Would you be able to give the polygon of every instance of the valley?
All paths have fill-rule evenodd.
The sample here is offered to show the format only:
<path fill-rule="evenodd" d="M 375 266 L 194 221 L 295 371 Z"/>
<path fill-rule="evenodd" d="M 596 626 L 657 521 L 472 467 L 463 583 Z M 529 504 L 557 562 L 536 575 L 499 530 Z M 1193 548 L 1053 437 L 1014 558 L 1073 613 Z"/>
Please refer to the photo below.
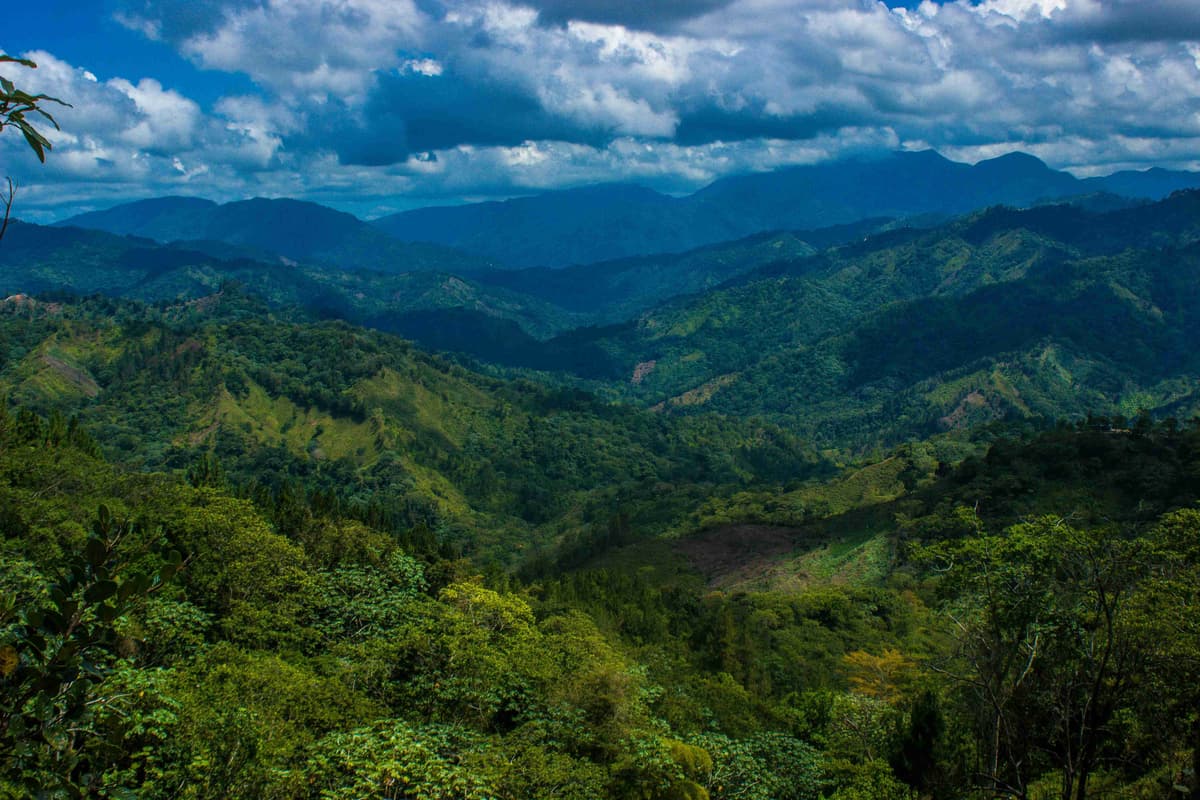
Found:
<path fill-rule="evenodd" d="M 0 589 L 0 797 L 547 798 L 806 800 L 1195 796 L 1200 500 L 1200 196 L 1189 173 L 1135 173 L 1081 181 L 1021 154 L 965 166 L 925 152 L 726 179 L 681 199 L 625 185 L 403 214 L 369 223 L 311 203 L 160 198 L 83 214 L 53 226 L 14 221 L 0 243 Z M 882 201 L 876 187 L 901 180 L 915 185 L 904 203 Z"/>

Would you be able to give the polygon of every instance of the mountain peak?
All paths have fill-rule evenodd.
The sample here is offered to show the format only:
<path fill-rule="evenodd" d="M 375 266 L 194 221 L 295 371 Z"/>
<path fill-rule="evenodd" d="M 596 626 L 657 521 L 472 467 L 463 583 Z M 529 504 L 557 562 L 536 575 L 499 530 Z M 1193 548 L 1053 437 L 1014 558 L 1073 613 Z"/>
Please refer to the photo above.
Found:
<path fill-rule="evenodd" d="M 975 163 L 975 169 L 990 171 L 1018 171 L 1026 173 L 1035 172 L 1054 172 L 1047 164 L 1035 156 L 1021 151 L 1015 151 L 996 157 Z"/>

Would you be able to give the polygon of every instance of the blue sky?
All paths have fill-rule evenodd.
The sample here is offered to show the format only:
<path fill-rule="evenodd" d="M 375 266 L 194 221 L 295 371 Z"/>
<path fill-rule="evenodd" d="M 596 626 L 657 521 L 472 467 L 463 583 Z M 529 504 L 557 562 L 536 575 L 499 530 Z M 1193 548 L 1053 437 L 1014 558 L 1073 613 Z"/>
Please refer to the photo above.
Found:
<path fill-rule="evenodd" d="M 0 49 L 39 61 L 36 72 L 7 66 L 0 72 L 24 87 L 60 97 L 75 106 L 56 114 L 62 126 L 45 166 L 9 130 L 0 135 L 0 169 L 19 180 L 19 215 L 39 221 L 152 195 L 183 194 L 230 200 L 259 195 L 310 198 L 367 217 L 416 206 L 505 196 L 604 181 L 632 181 L 670 192 L 687 192 L 723 175 L 899 149 L 935 148 L 954 159 L 973 161 L 1018 149 L 1083 176 L 1134 167 L 1200 167 L 1200 4 L 1190 0 L 965 0 L 887 5 L 873 0 L 107 0 L 43 0 L 6 10 Z"/>

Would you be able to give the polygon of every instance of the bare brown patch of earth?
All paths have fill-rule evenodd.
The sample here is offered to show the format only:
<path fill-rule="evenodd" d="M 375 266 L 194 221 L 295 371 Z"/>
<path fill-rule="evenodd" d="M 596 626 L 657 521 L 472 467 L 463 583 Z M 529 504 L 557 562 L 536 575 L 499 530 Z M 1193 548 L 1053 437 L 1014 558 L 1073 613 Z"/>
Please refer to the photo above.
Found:
<path fill-rule="evenodd" d="M 96 397 L 100 392 L 100 388 L 97 382 L 84 370 L 48 354 L 42 354 L 40 358 L 45 365 L 86 396 L 90 398 Z"/>
<path fill-rule="evenodd" d="M 703 575 L 712 587 L 740 583 L 766 574 L 779 559 L 800 549 L 815 546 L 816 542 L 812 532 L 799 528 L 751 524 L 733 524 L 711 529 L 677 542 L 676 548 L 688 561 L 691 566 Z"/>
<path fill-rule="evenodd" d="M 639 384 L 653 371 L 656 366 L 656 360 L 648 360 L 650 361 L 641 362 L 636 365 L 631 376 L 631 383 L 635 385 Z"/>

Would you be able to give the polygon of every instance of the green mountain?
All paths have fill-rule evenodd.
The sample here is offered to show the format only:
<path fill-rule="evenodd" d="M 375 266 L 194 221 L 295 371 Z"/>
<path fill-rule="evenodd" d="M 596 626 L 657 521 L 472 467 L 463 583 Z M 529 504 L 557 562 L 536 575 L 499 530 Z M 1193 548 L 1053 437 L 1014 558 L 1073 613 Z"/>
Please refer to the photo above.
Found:
<path fill-rule="evenodd" d="M 1001 780 L 1030 796 L 1096 784 L 1121 797 L 1192 791 L 1196 733 L 1200 429 L 1141 418 L 1127 430 L 1099 418 L 1006 440 L 991 432 L 906 446 L 833 476 L 797 442 L 771 426 L 641 413 L 574 393 L 481 378 L 383 335 L 336 323 L 301 325 L 234 294 L 161 310 L 100 299 L 70 306 L 10 299 L 0 314 L 0 381 L 20 406 L 0 406 L 0 587 L 0 792 L 13 798 L 44 793 L 179 797 L 353 798 L 402 793 L 415 797 L 800 800 L 971 796 Z M 523 559 L 520 576 L 501 566 Z"/>
<path fill-rule="evenodd" d="M 468 309 L 484 318 L 508 320 L 534 336 L 546 337 L 578 322 L 569 314 L 545 302 L 496 287 L 434 271 L 378 272 L 282 262 L 253 248 L 216 242 L 194 241 L 165 246 L 146 239 L 78 228 L 12 223 L 0 251 L 0 293 L 13 294 L 67 293 L 81 295 L 96 293 L 151 302 L 196 299 L 217 292 L 226 282 L 237 281 L 276 307 L 296 306 L 316 315 L 362 322 L 388 330 L 402 325 L 408 314 L 446 308 Z"/>
<path fill-rule="evenodd" d="M 580 378 L 609 381 L 617 393 L 672 412 L 717 411 L 738 416 L 761 414 L 797 427 L 805 437 L 834 446 L 863 447 L 1009 416 L 1080 414 L 1090 410 L 1131 415 L 1140 407 L 1167 412 L 1192 408 L 1198 366 L 1190 356 L 1196 318 L 1187 301 L 1195 295 L 1196 241 L 1200 236 L 1200 193 L 1180 193 L 1160 203 L 1098 214 L 1066 206 L 987 210 L 929 231 L 897 230 L 807 257 L 767 265 L 709 293 L 671 301 L 626 324 L 604 329 L 582 330 L 511 353 L 510 365 L 570 371 Z"/>
<path fill-rule="evenodd" d="M 63 220 L 59 225 L 106 231 L 114 234 L 139 236 L 163 243 L 196 240 L 206 240 L 250 248 L 253 253 L 268 253 L 284 259 L 344 269 L 366 269 L 388 272 L 435 271 L 465 273 L 489 268 L 486 261 L 439 245 L 401 244 L 354 217 L 313 203 L 286 199 L 255 199 L 218 205 L 198 198 L 167 197 L 133 202 Z"/>
<path fill-rule="evenodd" d="M 711 419 L 680 420 L 603 405 L 581 393 L 487 380 L 417 351 L 406 342 L 339 323 L 314 324 L 273 318 L 257 300 L 229 291 L 154 311 L 150 307 L 98 299 L 79 306 L 42 303 L 23 296 L 4 301 L 4 357 L 0 380 L 5 395 L 28 408 L 79 415 L 111 456 L 146 469 L 184 468 L 202 453 L 213 453 L 239 485 L 259 484 L 275 492 L 294 479 L 354 507 L 384 509 L 448 534 L 464 548 L 490 550 L 492 560 L 515 559 L 527 548 L 552 542 L 564 526 L 604 524 L 615 514 L 624 514 L 635 527 L 652 524 L 702 493 L 723 492 L 748 484 L 789 480 L 828 468 L 809 448 L 772 426 Z"/>
<path fill-rule="evenodd" d="M 583 313 L 594 324 L 611 324 L 633 318 L 638 313 L 676 296 L 700 293 L 772 263 L 791 261 L 830 247 L 858 239 L 887 227 L 893 221 L 881 218 L 819 230 L 771 232 L 673 254 L 647 256 L 554 269 L 497 270 L 477 275 L 477 280 L 495 286 L 500 286 L 551 302 L 569 311 Z"/>

